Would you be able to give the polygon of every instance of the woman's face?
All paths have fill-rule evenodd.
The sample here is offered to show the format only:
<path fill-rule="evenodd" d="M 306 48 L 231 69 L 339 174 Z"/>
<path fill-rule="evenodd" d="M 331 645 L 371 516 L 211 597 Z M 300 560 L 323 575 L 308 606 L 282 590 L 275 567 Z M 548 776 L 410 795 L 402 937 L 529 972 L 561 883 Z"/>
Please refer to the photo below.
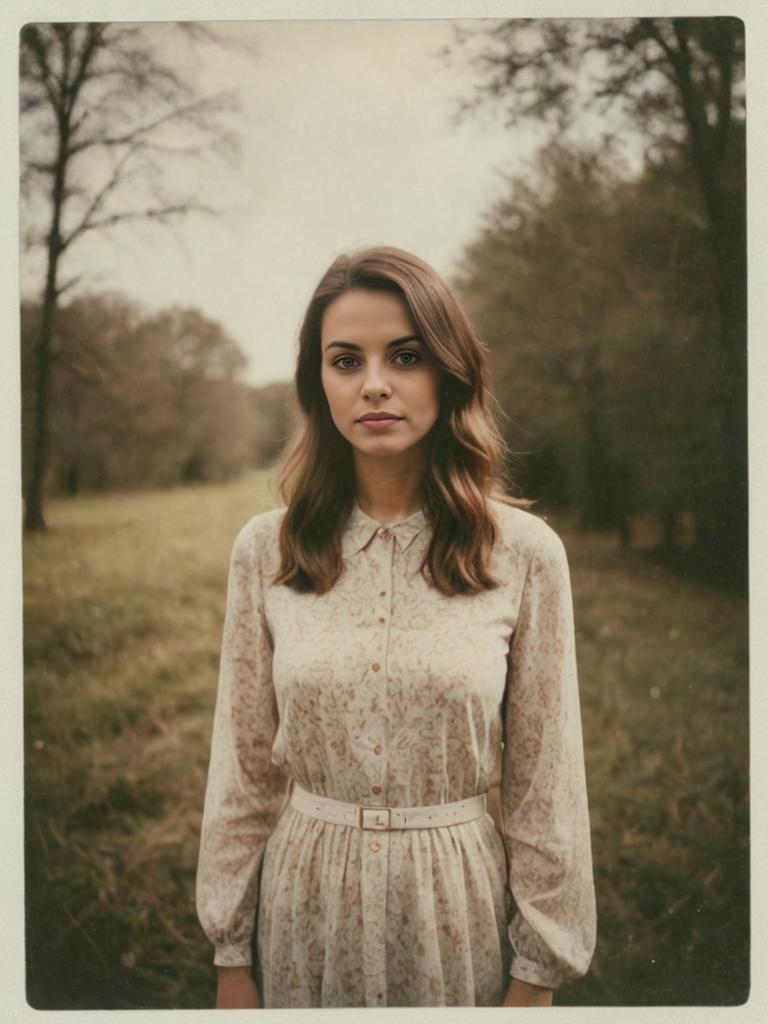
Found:
<path fill-rule="evenodd" d="M 335 298 L 326 309 L 321 326 L 322 381 L 333 421 L 340 432 L 359 453 L 374 456 L 394 456 L 421 445 L 439 415 L 439 366 L 418 334 L 404 302 L 399 296 L 386 292 L 350 290 Z"/>

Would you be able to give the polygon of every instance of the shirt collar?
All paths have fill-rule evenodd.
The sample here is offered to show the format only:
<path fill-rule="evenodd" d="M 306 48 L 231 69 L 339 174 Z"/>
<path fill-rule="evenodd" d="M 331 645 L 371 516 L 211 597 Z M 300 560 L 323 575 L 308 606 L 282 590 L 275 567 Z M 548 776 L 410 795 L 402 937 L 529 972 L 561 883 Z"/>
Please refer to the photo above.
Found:
<path fill-rule="evenodd" d="M 367 546 L 379 530 L 385 527 L 363 511 L 355 501 L 342 536 L 342 553 L 345 558 L 351 557 Z M 406 518 L 386 528 L 393 534 L 401 548 L 405 550 L 426 526 L 428 521 L 423 510 L 419 510 Z"/>

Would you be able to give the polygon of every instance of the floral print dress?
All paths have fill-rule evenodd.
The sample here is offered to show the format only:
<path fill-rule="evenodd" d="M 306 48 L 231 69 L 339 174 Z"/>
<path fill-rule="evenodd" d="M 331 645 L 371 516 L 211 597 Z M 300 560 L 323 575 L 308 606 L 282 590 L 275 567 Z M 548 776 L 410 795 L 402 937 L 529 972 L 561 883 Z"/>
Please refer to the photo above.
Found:
<path fill-rule="evenodd" d="M 552 988 L 587 971 L 594 947 L 596 919 L 569 572 L 562 541 L 542 519 L 521 509 L 493 502 L 501 533 L 489 567 L 502 586 L 473 596 L 444 596 L 419 571 L 431 536 L 427 517 L 420 511 L 387 529 L 355 506 L 343 533 L 344 572 L 330 592 L 320 596 L 270 584 L 279 569 L 278 532 L 284 509 L 257 515 L 240 531 L 233 548 L 197 881 L 198 916 L 215 949 L 216 965 L 250 965 L 254 926 L 260 994 L 265 1007 L 500 1006 L 511 976 Z M 502 832 L 488 814 L 460 825 L 376 832 L 314 820 L 286 803 L 290 779 L 316 794 L 367 806 L 411 806 L 458 801 L 500 783 Z"/>

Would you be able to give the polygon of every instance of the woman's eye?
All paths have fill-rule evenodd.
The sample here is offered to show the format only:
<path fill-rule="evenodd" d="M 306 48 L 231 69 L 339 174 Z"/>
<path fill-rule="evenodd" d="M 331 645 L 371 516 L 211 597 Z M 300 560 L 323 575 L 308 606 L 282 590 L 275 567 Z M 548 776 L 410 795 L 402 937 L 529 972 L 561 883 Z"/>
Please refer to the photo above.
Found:
<path fill-rule="evenodd" d="M 334 366 L 335 366 L 341 369 L 353 369 L 357 363 L 356 357 L 349 356 L 342 356 L 334 362 Z"/>
<path fill-rule="evenodd" d="M 395 357 L 396 360 L 404 358 L 400 365 L 409 366 L 419 362 L 421 358 L 418 353 L 411 350 L 405 350 L 398 353 Z"/>

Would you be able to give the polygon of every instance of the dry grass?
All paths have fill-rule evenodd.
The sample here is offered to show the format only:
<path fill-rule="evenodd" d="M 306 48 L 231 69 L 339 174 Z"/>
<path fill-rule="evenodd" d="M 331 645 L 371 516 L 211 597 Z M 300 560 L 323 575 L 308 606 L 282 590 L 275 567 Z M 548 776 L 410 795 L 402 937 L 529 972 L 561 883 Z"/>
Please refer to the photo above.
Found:
<path fill-rule="evenodd" d="M 214 698 L 228 554 L 236 532 L 249 516 L 275 504 L 266 474 L 254 474 L 231 485 L 81 499 L 51 505 L 49 534 L 28 538 L 25 548 L 28 995 L 38 1008 L 199 1007 L 212 1004 L 214 979 L 208 946 L 194 913 L 194 872 Z M 591 974 L 558 994 L 561 1004 L 731 1003 L 747 996 L 747 615 L 744 601 L 675 579 L 642 559 L 627 560 L 609 539 L 576 534 L 559 522 L 570 554 L 577 611 L 579 654 L 601 936 Z"/>
<path fill-rule="evenodd" d="M 748 623 L 746 602 L 717 590 L 684 582 L 641 558 L 629 560 L 603 538 L 566 534 L 573 575 L 578 631 L 578 648 L 600 926 L 598 949 L 588 981 L 563 992 L 564 1001 L 622 1004 L 724 1004 L 744 1001 L 748 988 Z"/>

